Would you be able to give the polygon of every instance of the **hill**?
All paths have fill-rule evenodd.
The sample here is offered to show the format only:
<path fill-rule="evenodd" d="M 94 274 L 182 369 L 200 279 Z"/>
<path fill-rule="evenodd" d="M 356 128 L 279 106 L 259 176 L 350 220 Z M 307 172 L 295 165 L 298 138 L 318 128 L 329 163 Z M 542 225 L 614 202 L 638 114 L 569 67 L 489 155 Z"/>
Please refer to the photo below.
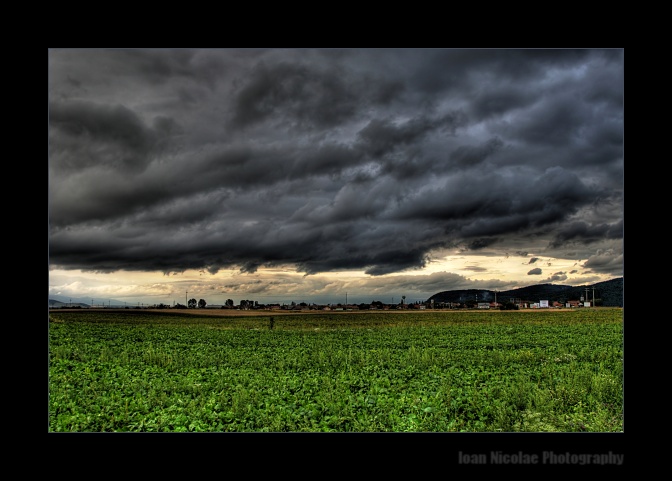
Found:
<path fill-rule="evenodd" d="M 93 306 L 96 307 L 106 306 L 111 307 L 125 307 L 128 303 L 114 299 L 97 299 L 77 297 L 72 297 L 57 295 L 49 295 L 48 303 L 50 308 L 69 307 L 77 307 L 88 308 Z"/>
<path fill-rule="evenodd" d="M 495 294 L 499 303 L 508 302 L 514 298 L 523 301 L 538 302 L 542 300 L 555 301 L 563 303 L 572 300 L 579 300 L 587 295 L 587 300 L 592 301 L 594 292 L 596 305 L 608 307 L 623 307 L 623 277 L 590 285 L 576 286 L 545 284 L 540 284 L 504 291 L 497 291 L 477 289 L 442 291 L 428 298 L 436 303 L 443 302 L 458 302 L 462 303 L 471 300 L 482 302 L 490 302 L 495 300 Z"/>
<path fill-rule="evenodd" d="M 89 304 L 72 302 L 62 302 L 57 300 L 51 299 L 49 299 L 48 303 L 50 308 L 57 308 L 74 307 L 78 307 L 87 308 L 91 307 Z"/>

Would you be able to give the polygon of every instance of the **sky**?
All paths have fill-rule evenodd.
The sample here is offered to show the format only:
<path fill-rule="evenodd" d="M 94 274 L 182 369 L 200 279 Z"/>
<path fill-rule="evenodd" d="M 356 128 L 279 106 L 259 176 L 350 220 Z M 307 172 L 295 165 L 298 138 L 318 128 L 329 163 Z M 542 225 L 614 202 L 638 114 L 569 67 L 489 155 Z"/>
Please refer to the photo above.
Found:
<path fill-rule="evenodd" d="M 588 285 L 623 276 L 624 166 L 624 49 L 278 49 L 175 49 L 48 49 L 48 294 L 91 299 L 95 305 L 111 299 L 142 305 L 184 303 L 187 296 L 214 305 L 245 299 L 265 303 L 350 303 L 423 301 L 439 291 L 461 289 L 507 290 L 537 284 Z"/>

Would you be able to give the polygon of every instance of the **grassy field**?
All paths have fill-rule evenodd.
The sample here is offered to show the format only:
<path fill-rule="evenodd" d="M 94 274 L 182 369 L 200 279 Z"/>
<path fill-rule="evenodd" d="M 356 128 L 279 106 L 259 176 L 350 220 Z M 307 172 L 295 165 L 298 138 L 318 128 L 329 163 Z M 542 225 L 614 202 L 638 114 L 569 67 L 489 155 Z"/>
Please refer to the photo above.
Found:
<path fill-rule="evenodd" d="M 211 310 L 182 312 L 139 310 L 52 310 L 49 314 L 49 432 L 560 432 L 623 432 L 623 309 L 585 308 L 573 310 L 475 311 L 377 311 L 292 314 L 274 312 Z"/>

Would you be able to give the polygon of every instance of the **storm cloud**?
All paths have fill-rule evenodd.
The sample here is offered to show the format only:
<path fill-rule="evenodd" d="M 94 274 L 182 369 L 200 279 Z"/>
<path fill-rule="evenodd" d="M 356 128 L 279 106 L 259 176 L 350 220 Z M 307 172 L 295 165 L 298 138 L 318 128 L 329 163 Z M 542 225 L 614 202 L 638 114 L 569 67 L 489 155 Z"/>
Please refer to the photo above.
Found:
<path fill-rule="evenodd" d="M 459 247 L 464 254 L 530 251 L 580 260 L 586 269 L 619 277 L 623 268 L 623 103 L 624 65 L 623 50 L 335 49 L 51 49 L 49 55 L 49 260 L 53 267 L 101 272 L 128 271 L 180 272 L 194 268 L 213 274 L 225 268 L 251 274 L 263 267 L 290 266 L 307 275 L 346 270 L 361 270 L 374 277 L 427 267 L 434 253 Z M 551 279 L 564 280 L 567 273 L 554 273 Z M 539 267 L 527 274 L 541 275 Z"/>

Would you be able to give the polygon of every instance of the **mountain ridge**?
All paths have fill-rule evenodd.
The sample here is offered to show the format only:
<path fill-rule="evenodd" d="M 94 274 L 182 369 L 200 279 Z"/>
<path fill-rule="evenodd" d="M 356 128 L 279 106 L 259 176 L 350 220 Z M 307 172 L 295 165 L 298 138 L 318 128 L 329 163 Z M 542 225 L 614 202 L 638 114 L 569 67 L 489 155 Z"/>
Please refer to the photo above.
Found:
<path fill-rule="evenodd" d="M 559 285 L 547 283 L 534 285 L 503 291 L 496 291 L 484 289 L 469 289 L 441 291 L 431 296 L 427 301 L 463 303 L 470 300 L 474 301 L 489 302 L 495 301 L 495 296 L 498 303 L 510 302 L 514 299 L 525 301 L 538 302 L 542 300 L 565 303 L 571 300 L 580 300 L 587 295 L 586 301 L 593 301 L 593 292 L 596 306 L 613 307 L 623 307 L 623 277 L 621 277 L 589 285 L 574 286 L 566 285 Z"/>

